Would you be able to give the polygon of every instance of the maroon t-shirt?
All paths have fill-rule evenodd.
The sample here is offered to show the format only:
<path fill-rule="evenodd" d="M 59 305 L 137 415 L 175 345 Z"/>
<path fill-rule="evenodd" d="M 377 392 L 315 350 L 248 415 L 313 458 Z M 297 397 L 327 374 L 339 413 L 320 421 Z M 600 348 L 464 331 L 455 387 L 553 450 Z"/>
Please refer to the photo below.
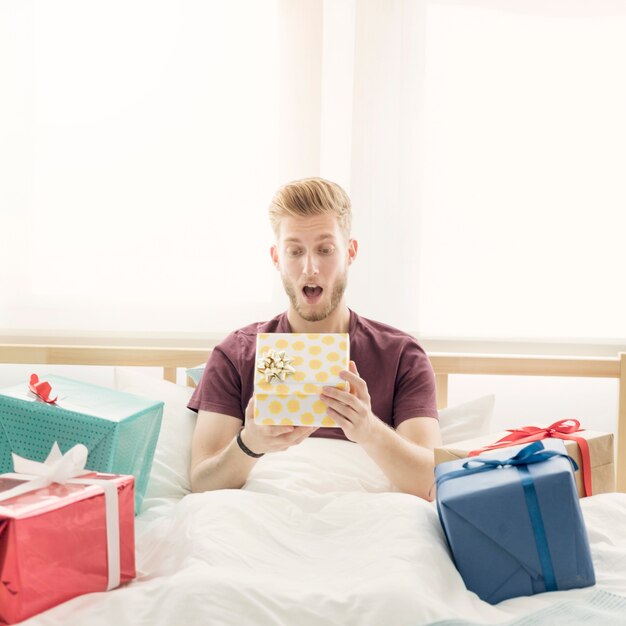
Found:
<path fill-rule="evenodd" d="M 361 317 L 350 310 L 350 357 L 355 363 L 360 376 L 367 383 L 373 413 L 386 423 L 395 428 L 406 419 L 417 417 L 437 417 L 435 379 L 431 364 L 423 349 L 413 337 L 393 327 Z M 237 417 L 243 421 L 246 407 L 253 392 L 256 357 L 256 333 L 290 333 L 291 329 L 285 312 L 267 322 L 255 323 L 230 333 L 211 353 L 201 380 L 187 407 L 195 411 L 204 410 Z M 319 428 L 312 436 L 340 439 L 347 439 L 340 428 Z"/>

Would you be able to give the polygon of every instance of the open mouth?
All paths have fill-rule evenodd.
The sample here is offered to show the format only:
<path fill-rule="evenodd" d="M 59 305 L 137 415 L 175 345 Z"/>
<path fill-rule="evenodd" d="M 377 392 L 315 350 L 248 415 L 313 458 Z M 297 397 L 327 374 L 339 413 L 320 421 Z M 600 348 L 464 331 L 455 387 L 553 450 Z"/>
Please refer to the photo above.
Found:
<path fill-rule="evenodd" d="M 321 297 L 323 292 L 323 288 L 319 286 L 315 285 L 305 285 L 302 290 L 304 297 L 308 304 L 314 304 L 319 301 Z"/>

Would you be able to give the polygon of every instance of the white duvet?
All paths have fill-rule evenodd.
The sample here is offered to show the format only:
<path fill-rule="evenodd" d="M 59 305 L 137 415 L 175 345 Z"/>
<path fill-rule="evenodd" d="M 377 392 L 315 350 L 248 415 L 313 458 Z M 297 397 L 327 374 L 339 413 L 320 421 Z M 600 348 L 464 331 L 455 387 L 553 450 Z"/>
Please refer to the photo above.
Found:
<path fill-rule="evenodd" d="M 105 625 L 145 624 L 156 625 L 329 625 L 419 625 L 455 617 L 495 623 L 527 614 L 564 599 L 581 598 L 599 588 L 626 595 L 626 494 L 606 494 L 581 500 L 589 534 L 597 577 L 596 588 L 549 593 L 509 600 L 492 607 L 467 591 L 452 563 L 438 521 L 435 506 L 415 497 L 392 492 L 384 475 L 356 444 L 311 438 L 296 448 L 260 459 L 245 488 L 189 495 L 180 500 L 148 501 L 149 508 L 137 520 L 137 580 L 117 590 L 79 597 L 23 623 L 31 625 L 66 624 Z"/>

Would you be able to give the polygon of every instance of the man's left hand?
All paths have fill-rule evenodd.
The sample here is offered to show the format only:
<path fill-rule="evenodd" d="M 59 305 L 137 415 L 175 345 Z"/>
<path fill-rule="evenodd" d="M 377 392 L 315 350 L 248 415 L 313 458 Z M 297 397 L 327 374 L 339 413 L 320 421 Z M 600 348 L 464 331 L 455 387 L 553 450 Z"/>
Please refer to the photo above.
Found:
<path fill-rule="evenodd" d="M 371 411 L 371 401 L 366 382 L 359 376 L 355 362 L 349 361 L 349 370 L 342 370 L 338 375 L 349 383 L 349 392 L 333 387 L 323 386 L 321 400 L 328 405 L 328 414 L 342 429 L 348 439 L 359 444 L 364 444 L 371 438 L 382 423 Z"/>

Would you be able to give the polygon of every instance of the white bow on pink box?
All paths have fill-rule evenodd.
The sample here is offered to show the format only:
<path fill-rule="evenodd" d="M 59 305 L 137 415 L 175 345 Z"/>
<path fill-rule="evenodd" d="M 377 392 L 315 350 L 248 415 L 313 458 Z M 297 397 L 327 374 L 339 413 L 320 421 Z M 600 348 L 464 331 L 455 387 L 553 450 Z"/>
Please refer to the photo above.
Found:
<path fill-rule="evenodd" d="M 103 489 L 105 497 L 108 565 L 108 580 L 107 591 L 120 585 L 120 556 L 119 511 L 117 486 L 110 481 L 93 477 L 76 478 L 90 473 L 85 467 L 88 455 L 87 446 L 78 443 L 63 455 L 56 441 L 44 462 L 35 461 L 12 454 L 15 473 L 3 474 L 8 478 L 22 479 L 23 483 L 0 493 L 0 502 L 46 487 L 53 483 L 95 485 Z"/>

